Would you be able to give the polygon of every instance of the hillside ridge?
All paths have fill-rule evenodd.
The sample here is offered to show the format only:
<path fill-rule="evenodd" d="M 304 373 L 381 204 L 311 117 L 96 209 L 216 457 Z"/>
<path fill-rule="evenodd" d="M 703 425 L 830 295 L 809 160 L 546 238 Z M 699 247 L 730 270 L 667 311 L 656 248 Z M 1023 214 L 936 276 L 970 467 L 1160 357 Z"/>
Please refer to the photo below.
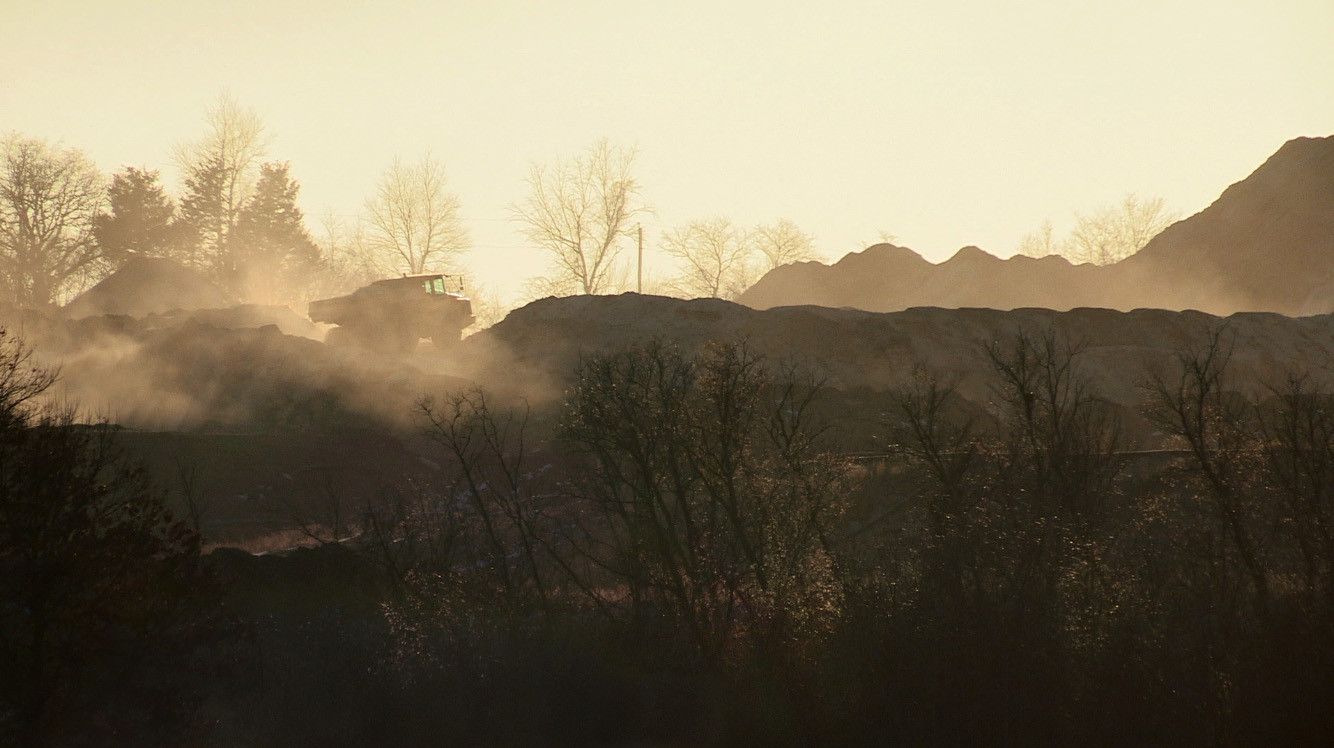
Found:
<path fill-rule="evenodd" d="M 816 262 L 787 265 L 769 272 L 738 299 L 752 308 L 807 304 L 888 312 L 916 306 L 1073 309 L 1080 307 L 1102 307 L 1128 311 L 1135 308 L 1196 309 L 1222 315 L 1243 311 L 1271 311 L 1295 316 L 1334 311 L 1334 136 L 1297 138 L 1287 142 L 1246 178 L 1227 187 L 1209 207 L 1166 228 L 1133 257 L 1106 267 L 1072 263 L 1059 257 L 1001 259 L 973 246 L 964 247 L 942 263 L 931 263 L 909 248 L 880 243 L 828 265 Z"/>

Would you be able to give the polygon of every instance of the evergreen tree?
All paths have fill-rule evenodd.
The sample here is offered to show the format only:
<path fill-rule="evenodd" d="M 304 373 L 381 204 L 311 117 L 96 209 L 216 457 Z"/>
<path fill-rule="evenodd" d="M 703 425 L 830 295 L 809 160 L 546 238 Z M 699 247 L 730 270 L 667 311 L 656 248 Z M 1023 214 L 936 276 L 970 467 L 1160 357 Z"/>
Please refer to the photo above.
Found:
<path fill-rule="evenodd" d="M 185 180 L 185 194 L 181 201 L 181 220 L 184 227 L 184 262 L 194 267 L 216 271 L 222 271 L 224 249 L 233 225 L 225 208 L 227 174 L 224 163 L 215 157 L 203 161 L 190 171 Z"/>
<path fill-rule="evenodd" d="M 229 237 L 227 249 L 227 274 L 223 279 L 244 296 L 256 300 L 272 302 L 284 300 L 305 285 L 320 261 L 319 250 L 305 227 L 303 214 L 296 202 L 299 185 L 289 174 L 289 164 L 284 161 L 262 164 L 254 194 L 241 211 L 235 228 Z"/>
<path fill-rule="evenodd" d="M 262 120 L 254 110 L 245 108 L 225 93 L 205 113 L 206 132 L 200 140 L 176 146 L 174 156 L 185 177 L 185 196 L 182 200 L 182 217 L 190 227 L 193 240 L 190 264 L 215 273 L 220 281 L 226 282 L 235 271 L 227 255 L 229 237 L 239 221 L 241 211 L 253 193 L 257 166 L 267 147 Z"/>
<path fill-rule="evenodd" d="M 183 249 L 181 240 L 182 228 L 176 221 L 176 205 L 166 194 L 159 181 L 159 173 L 155 170 L 128 167 L 114 175 L 108 193 L 110 210 L 94 217 L 93 232 L 104 259 L 115 267 L 134 256 L 155 257 L 176 257 Z"/>

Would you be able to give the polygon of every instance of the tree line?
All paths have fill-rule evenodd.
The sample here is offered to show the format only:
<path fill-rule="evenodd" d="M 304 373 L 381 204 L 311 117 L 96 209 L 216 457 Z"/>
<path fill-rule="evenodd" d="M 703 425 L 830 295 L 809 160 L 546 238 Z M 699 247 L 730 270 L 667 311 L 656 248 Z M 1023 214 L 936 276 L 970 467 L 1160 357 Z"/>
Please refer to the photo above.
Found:
<path fill-rule="evenodd" d="M 180 194 L 170 195 L 157 170 L 126 166 L 107 179 L 82 152 L 11 132 L 0 144 L 0 291 L 15 304 L 37 306 L 62 303 L 136 257 L 165 257 L 207 274 L 237 300 L 277 303 L 343 292 L 373 280 L 403 273 L 441 272 L 467 273 L 462 258 L 470 244 L 458 196 L 450 189 L 442 163 L 429 152 L 414 162 L 395 157 L 365 201 L 363 213 L 351 224 L 329 216 L 317 241 L 297 203 L 299 188 L 289 162 L 269 159 L 269 140 L 260 116 L 225 94 L 205 112 L 203 137 L 177 146 L 172 155 L 183 176 Z M 527 197 L 510 205 L 510 217 L 534 246 L 547 251 L 551 266 L 529 284 L 532 295 L 610 292 L 630 287 L 622 252 L 636 240 L 640 217 L 650 212 L 634 173 L 636 152 L 602 139 L 575 157 L 533 164 L 526 179 Z M 813 238 L 787 220 L 745 231 L 722 217 L 694 221 L 665 233 L 661 248 L 681 264 L 681 275 L 658 288 L 679 294 L 734 297 L 768 268 L 814 257 Z"/>
<path fill-rule="evenodd" d="M 354 222 L 326 216 L 319 239 L 314 238 L 297 203 L 299 188 L 288 162 L 268 159 L 269 138 L 259 115 L 224 94 L 206 111 L 202 138 L 176 146 L 173 157 L 182 174 L 182 190 L 174 198 L 162 184 L 158 170 L 126 166 L 107 179 L 83 153 L 12 132 L 0 142 L 0 291 L 14 304 L 36 306 L 62 303 L 136 257 L 166 257 L 207 274 L 237 300 L 283 303 L 342 293 L 376 279 L 426 271 L 467 274 L 463 257 L 470 245 L 459 197 L 451 190 L 442 163 L 429 152 L 413 162 L 396 157 L 382 174 Z M 653 212 L 635 175 L 636 151 L 600 139 L 573 157 L 532 164 L 525 179 L 526 197 L 509 205 L 509 217 L 532 246 L 545 250 L 550 265 L 527 284 L 529 296 L 605 293 L 643 286 L 631 281 L 625 250 L 643 240 L 641 221 Z M 766 272 L 781 265 L 815 259 L 814 238 L 787 219 L 752 227 L 740 226 L 722 215 L 694 219 L 662 231 L 655 245 L 677 265 L 673 277 L 649 280 L 651 290 L 687 297 L 736 298 Z M 1070 236 L 1057 238 L 1049 221 L 1023 238 L 1018 251 L 1033 256 L 1061 254 L 1074 261 L 1107 264 L 1133 254 L 1175 219 L 1160 199 L 1129 195 L 1118 205 L 1078 214 Z M 491 304 L 484 289 L 473 289 L 484 305 Z"/>
<path fill-rule="evenodd" d="M 135 257 L 165 257 L 204 272 L 237 299 L 271 299 L 275 288 L 289 289 L 317 270 L 321 253 L 309 234 L 296 201 L 299 187 L 285 161 L 264 161 L 263 127 L 257 115 L 224 96 L 205 118 L 209 130 L 200 141 L 179 146 L 176 155 L 184 174 L 184 190 L 178 202 L 167 195 L 156 170 L 126 167 L 107 180 L 81 152 L 12 133 L 0 143 L 0 281 L 12 302 L 33 307 L 61 303 Z"/>
<path fill-rule="evenodd" d="M 1076 211 L 1074 225 L 1065 237 L 1056 236 L 1051 220 L 1046 220 L 1035 230 L 1026 234 L 1021 239 L 1018 248 L 1020 254 L 1039 258 L 1052 255 L 1063 256 L 1072 262 L 1109 265 L 1131 256 L 1147 245 L 1149 241 L 1179 218 L 1177 213 L 1167 209 L 1162 197 L 1142 197 L 1134 193 L 1127 193 L 1118 204 L 1101 206 L 1088 213 Z"/>

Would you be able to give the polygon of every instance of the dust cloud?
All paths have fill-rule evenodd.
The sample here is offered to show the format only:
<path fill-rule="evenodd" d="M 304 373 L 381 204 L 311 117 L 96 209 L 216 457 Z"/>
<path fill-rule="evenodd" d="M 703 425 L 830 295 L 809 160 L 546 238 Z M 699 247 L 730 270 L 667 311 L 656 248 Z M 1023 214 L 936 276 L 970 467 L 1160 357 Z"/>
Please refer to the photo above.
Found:
<path fill-rule="evenodd" d="M 241 432 L 308 431 L 361 425 L 396 428 L 411 427 L 414 401 L 425 394 L 450 391 L 465 384 L 451 373 L 458 365 L 433 357 L 381 357 L 354 349 L 332 349 L 321 342 L 326 330 L 286 306 L 247 304 L 226 306 L 226 298 L 201 275 L 168 260 L 141 260 L 132 262 L 58 311 L 0 308 L 0 324 L 24 339 L 42 365 L 60 369 L 60 380 L 50 397 L 77 405 L 86 420 L 104 419 L 134 429 L 164 431 L 204 430 Z"/>

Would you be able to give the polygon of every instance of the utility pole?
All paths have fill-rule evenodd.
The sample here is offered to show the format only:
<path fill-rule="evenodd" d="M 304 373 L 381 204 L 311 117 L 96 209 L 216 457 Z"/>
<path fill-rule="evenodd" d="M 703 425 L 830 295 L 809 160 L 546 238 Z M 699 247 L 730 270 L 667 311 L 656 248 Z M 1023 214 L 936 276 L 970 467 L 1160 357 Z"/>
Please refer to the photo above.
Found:
<path fill-rule="evenodd" d="M 642 273 L 643 251 L 643 233 L 642 224 L 638 224 L 637 229 L 638 252 L 637 273 L 637 293 L 642 294 Z"/>

